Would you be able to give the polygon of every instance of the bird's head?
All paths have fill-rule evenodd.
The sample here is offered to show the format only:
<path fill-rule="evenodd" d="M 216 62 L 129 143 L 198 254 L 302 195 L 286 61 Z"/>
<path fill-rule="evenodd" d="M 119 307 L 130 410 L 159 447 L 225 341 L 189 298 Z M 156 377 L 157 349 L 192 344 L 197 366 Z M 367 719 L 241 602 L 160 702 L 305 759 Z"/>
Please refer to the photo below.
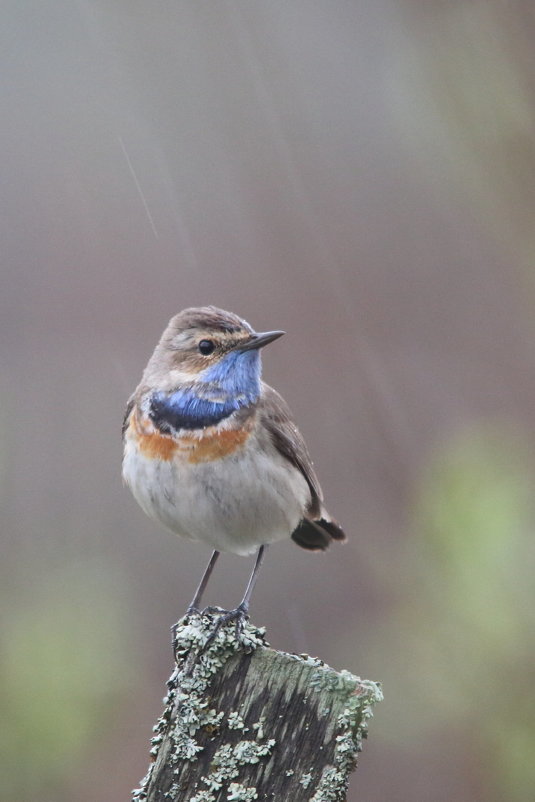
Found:
<path fill-rule="evenodd" d="M 144 381 L 147 385 L 168 391 L 187 386 L 211 391 L 210 395 L 220 392 L 225 395 L 245 393 L 249 395 L 258 394 L 261 370 L 260 349 L 282 335 L 283 331 L 255 332 L 247 322 L 236 315 L 211 306 L 185 309 L 171 319 L 158 344 L 145 372 Z"/>

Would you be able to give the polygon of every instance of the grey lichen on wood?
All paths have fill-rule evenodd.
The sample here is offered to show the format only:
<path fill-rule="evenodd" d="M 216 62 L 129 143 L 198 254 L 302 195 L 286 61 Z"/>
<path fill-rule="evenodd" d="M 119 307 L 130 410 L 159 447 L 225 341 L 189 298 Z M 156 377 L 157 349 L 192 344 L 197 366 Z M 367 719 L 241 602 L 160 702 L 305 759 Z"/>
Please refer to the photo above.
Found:
<path fill-rule="evenodd" d="M 374 703 L 382 699 L 381 687 L 376 683 L 356 677 L 346 671 L 336 672 L 317 659 L 274 651 L 265 644 L 264 631 L 246 623 L 239 633 L 232 622 L 221 627 L 207 648 L 206 641 L 214 626 L 214 613 L 203 613 L 181 620 L 176 631 L 176 668 L 169 681 L 164 711 L 154 730 L 151 753 L 153 761 L 139 789 L 135 790 L 132 802 L 246 802 L 250 800 L 289 800 L 293 802 L 341 802 L 345 801 L 350 772 L 354 769 Z"/>

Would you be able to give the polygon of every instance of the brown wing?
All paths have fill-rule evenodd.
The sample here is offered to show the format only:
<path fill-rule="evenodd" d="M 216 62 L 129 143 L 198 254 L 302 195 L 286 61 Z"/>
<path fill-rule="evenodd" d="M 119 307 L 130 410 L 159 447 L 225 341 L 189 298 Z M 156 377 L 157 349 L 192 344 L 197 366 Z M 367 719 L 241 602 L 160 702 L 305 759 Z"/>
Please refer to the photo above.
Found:
<path fill-rule="evenodd" d="M 342 541 L 346 539 L 343 530 L 328 514 L 323 507 L 323 494 L 304 440 L 293 420 L 291 411 L 282 397 L 270 386 L 263 384 L 263 391 L 259 409 L 262 421 L 268 431 L 277 450 L 299 470 L 307 481 L 310 491 L 310 501 L 305 511 L 305 515 L 297 528 L 292 534 L 292 538 L 302 547 L 314 550 L 325 550 L 333 539 Z"/>
<path fill-rule="evenodd" d="M 259 410 L 264 424 L 271 436 L 273 442 L 278 451 L 292 463 L 303 475 L 309 485 L 311 496 L 306 512 L 314 517 L 319 515 L 323 498 L 321 488 L 313 467 L 304 439 L 292 419 L 292 413 L 283 398 L 272 388 L 264 384 Z"/>

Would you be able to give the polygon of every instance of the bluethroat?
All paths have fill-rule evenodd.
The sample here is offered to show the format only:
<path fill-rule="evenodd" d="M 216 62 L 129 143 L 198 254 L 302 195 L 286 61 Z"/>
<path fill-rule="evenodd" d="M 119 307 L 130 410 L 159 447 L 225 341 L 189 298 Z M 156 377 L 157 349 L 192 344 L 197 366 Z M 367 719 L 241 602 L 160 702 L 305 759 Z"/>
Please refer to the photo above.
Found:
<path fill-rule="evenodd" d="M 220 551 L 241 555 L 258 554 L 243 600 L 234 611 L 220 611 L 228 617 L 247 617 L 250 599 L 267 544 L 290 537 L 307 550 L 325 550 L 333 540 L 345 541 L 345 533 L 324 507 L 322 492 L 305 443 L 282 396 L 261 380 L 261 349 L 285 333 L 281 331 L 255 332 L 244 319 L 212 306 L 185 309 L 170 320 L 126 408 L 123 427 L 124 452 L 123 477 L 140 506 L 149 515 L 180 536 L 208 544 L 214 551 L 187 612 L 198 611 L 201 599 Z"/>

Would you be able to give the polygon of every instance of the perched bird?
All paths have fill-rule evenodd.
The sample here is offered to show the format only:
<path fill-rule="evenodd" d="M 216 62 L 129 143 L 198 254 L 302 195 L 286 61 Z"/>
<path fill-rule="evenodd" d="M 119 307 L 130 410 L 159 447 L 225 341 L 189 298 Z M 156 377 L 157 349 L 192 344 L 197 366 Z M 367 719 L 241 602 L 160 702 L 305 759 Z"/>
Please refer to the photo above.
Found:
<path fill-rule="evenodd" d="M 309 550 L 325 550 L 333 540 L 344 541 L 346 537 L 338 523 L 329 515 L 303 438 L 292 419 L 290 409 L 279 394 L 261 380 L 261 349 L 285 333 L 281 331 L 255 332 L 244 319 L 212 306 L 185 309 L 170 320 L 126 409 L 123 427 L 124 450 L 123 478 L 144 511 L 177 534 L 209 545 L 215 550 L 188 610 L 196 612 L 219 552 L 225 551 L 244 556 L 259 551 L 243 600 L 234 611 L 223 611 L 228 619 L 247 616 L 251 595 L 267 544 L 290 537 L 299 545 Z"/>

